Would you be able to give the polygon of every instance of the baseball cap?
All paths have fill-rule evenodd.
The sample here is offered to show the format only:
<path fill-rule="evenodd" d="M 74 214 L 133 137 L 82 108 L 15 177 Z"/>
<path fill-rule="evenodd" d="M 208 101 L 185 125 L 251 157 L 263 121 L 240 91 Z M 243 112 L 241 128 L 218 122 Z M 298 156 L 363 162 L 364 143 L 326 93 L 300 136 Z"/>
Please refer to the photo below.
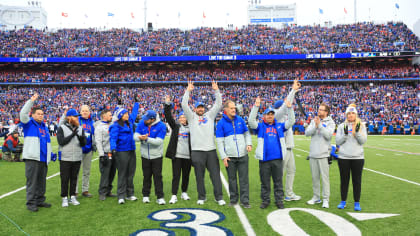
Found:
<path fill-rule="evenodd" d="M 66 114 L 66 116 L 79 116 L 80 114 L 74 109 L 69 109 Z"/>

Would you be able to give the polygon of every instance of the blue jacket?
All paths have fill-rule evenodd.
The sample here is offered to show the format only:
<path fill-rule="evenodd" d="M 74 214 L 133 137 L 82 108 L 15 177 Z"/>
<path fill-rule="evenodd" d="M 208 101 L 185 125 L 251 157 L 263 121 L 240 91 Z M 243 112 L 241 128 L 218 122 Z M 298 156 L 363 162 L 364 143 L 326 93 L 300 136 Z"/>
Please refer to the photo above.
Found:
<path fill-rule="evenodd" d="M 136 129 L 134 136 L 134 140 L 140 141 L 139 136 L 148 134 L 149 135 L 147 140 L 141 142 L 141 157 L 148 159 L 154 159 L 158 158 L 163 157 L 163 141 L 166 135 L 166 125 L 161 121 L 159 117 L 157 117 L 155 122 L 150 126 L 145 125 L 144 120 L 140 121 Z"/>
<path fill-rule="evenodd" d="M 83 153 L 88 153 L 93 150 L 93 146 L 94 146 L 93 142 L 94 128 L 94 123 L 92 119 L 91 118 L 85 119 L 80 116 L 79 119 L 79 123 L 81 127 L 83 127 L 87 141 L 87 143 L 86 145 L 82 147 Z"/>
<path fill-rule="evenodd" d="M 241 117 L 236 115 L 232 120 L 224 113 L 223 116 L 217 124 L 216 129 L 216 140 L 218 147 L 218 149 L 221 159 L 225 159 L 227 157 L 235 157 L 237 158 L 245 156 L 247 153 L 246 147 L 249 145 L 252 145 L 252 140 L 245 122 Z"/>
<path fill-rule="evenodd" d="M 28 100 L 23 107 L 20 113 L 20 119 L 23 125 L 22 124 L 24 135 L 24 144 L 22 156 L 23 159 L 40 161 L 41 162 L 49 163 L 51 159 L 52 147 L 48 128 L 44 122 L 39 123 L 32 118 L 29 117 L 29 113 L 34 103 L 32 100 Z"/>
<path fill-rule="evenodd" d="M 111 150 L 116 150 L 117 152 L 130 151 L 134 150 L 136 149 L 135 142 L 133 138 L 133 127 L 132 123 L 129 123 L 129 127 L 126 123 L 124 126 L 119 125 L 118 122 L 114 122 L 109 128 L 110 132 L 110 144 Z"/>
<path fill-rule="evenodd" d="M 288 129 L 292 127 L 295 121 L 294 111 L 291 108 L 287 109 L 288 113 L 288 120 L 284 123 L 278 122 L 274 119 L 274 123 L 270 125 L 264 121 L 259 123 L 257 122 L 256 117 L 257 117 L 258 107 L 254 106 L 252 109 L 248 119 L 249 121 L 250 128 L 254 129 L 254 130 L 257 135 L 258 139 L 258 144 L 255 153 L 255 158 L 263 162 L 278 159 L 283 159 L 284 156 L 285 158 L 286 150 L 285 136 L 284 134 Z"/>

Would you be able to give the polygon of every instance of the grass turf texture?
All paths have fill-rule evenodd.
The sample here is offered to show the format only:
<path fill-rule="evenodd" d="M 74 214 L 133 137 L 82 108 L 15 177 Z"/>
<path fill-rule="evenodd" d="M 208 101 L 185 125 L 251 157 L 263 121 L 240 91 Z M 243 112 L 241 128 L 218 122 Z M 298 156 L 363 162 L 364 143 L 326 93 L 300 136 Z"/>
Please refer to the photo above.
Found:
<path fill-rule="evenodd" d="M 139 151 L 137 151 L 137 167 L 135 179 L 135 195 L 139 197 L 139 201 L 118 205 L 116 198 L 108 198 L 104 201 L 99 201 L 97 191 L 100 177 L 97 160 L 92 163 L 90 183 L 90 192 L 94 194 L 93 198 L 78 197 L 82 205 L 62 208 L 61 204 L 59 175 L 47 180 L 47 201 L 53 205 L 50 209 L 40 208 L 39 212 L 33 213 L 26 210 L 25 189 L 0 200 L 0 211 L 14 221 L 26 232 L 31 235 L 127 235 L 141 229 L 161 228 L 160 222 L 151 220 L 147 217 L 150 213 L 160 210 L 175 208 L 201 208 L 222 212 L 226 218 L 215 225 L 227 228 L 235 235 L 244 235 L 245 231 L 233 207 L 218 206 L 213 197 L 213 190 L 208 173 L 206 177 L 207 200 L 204 206 L 196 205 L 197 197 L 194 172 L 192 168 L 189 189 L 190 201 L 181 200 L 179 192 L 177 204 L 160 206 L 155 203 L 156 198 L 152 191 L 150 204 L 142 204 L 141 199 L 142 174 Z M 331 166 L 330 171 L 331 196 L 329 209 L 322 209 L 320 204 L 313 206 L 306 205 L 306 201 L 312 197 L 312 184 L 309 164 L 306 158 L 310 139 L 303 136 L 295 136 L 296 147 L 294 151 L 297 171 L 294 184 L 295 193 L 302 196 L 302 200 L 295 202 L 285 202 L 285 208 L 311 208 L 335 214 L 344 218 L 359 228 L 363 235 L 414 235 L 420 233 L 420 205 L 418 201 L 420 186 L 366 170 L 363 171 L 361 201 L 362 213 L 392 213 L 401 215 L 388 218 L 359 221 L 350 216 L 345 212 L 353 212 L 352 188 L 350 183 L 347 208 L 339 211 L 336 207 L 340 201 L 339 174 L 336 160 Z M 420 183 L 420 155 L 410 154 L 382 149 L 390 149 L 420 154 L 420 136 L 369 136 L 365 148 L 365 168 L 373 170 Z M 249 172 L 251 209 L 243 209 L 250 223 L 257 235 L 277 235 L 267 222 L 267 215 L 277 209 L 272 196 L 272 204 L 265 210 L 260 209 L 260 183 L 258 171 L 258 162 L 254 158 L 254 150 L 250 154 Z M 0 196 L 25 185 L 24 163 L 15 163 L 0 161 Z M 301 211 L 294 211 L 289 214 L 297 224 L 310 235 L 334 235 L 333 231 L 325 224 L 312 215 Z M 172 172 L 170 160 L 165 157 L 163 171 L 164 189 L 166 202 L 170 200 Z M 17 228 L 0 214 L 0 235 L 24 235 Z M 48 177 L 59 172 L 59 162 L 49 164 Z M 178 235 L 191 235 L 187 229 L 170 229 Z M 56 140 L 53 138 L 54 151 L 58 150 Z M 225 189 L 223 188 L 225 201 L 229 202 Z M 221 167 L 222 172 L 227 180 L 225 167 Z M 116 192 L 116 178 L 113 191 Z M 189 216 L 185 215 L 183 220 L 188 220 Z M 257 139 L 253 137 L 255 146 Z M 166 147 L 168 139 L 165 140 Z"/>

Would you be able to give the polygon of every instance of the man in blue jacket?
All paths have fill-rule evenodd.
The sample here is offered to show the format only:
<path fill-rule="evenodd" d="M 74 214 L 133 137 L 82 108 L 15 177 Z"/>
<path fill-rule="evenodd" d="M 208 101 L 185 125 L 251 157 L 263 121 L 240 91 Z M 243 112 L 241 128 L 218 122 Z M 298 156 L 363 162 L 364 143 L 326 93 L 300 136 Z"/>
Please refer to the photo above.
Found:
<path fill-rule="evenodd" d="M 255 130 L 258 137 L 258 144 L 256 149 L 255 156 L 259 161 L 261 186 L 261 196 L 262 202 L 260 206 L 262 209 L 267 208 L 270 203 L 271 179 L 272 177 L 274 184 L 274 194 L 276 206 L 280 209 L 284 208 L 283 200 L 284 196 L 282 181 L 283 175 L 282 159 L 286 156 L 286 145 L 284 133 L 294 125 L 295 118 L 291 103 L 286 100 L 288 119 L 285 123 L 281 123 L 274 119 L 275 113 L 274 109 L 268 107 L 263 114 L 263 122 L 259 123 L 257 121 L 257 114 L 260 104 L 260 98 L 258 97 L 253 108 L 252 109 L 248 119 L 250 128 Z"/>
<path fill-rule="evenodd" d="M 229 207 L 237 204 L 239 196 L 238 191 L 237 174 L 239 178 L 240 192 L 240 197 L 241 203 L 244 208 L 250 208 L 249 199 L 249 188 L 248 165 L 248 154 L 252 149 L 252 140 L 245 122 L 240 116 L 236 115 L 236 107 L 234 101 L 229 100 L 224 103 L 224 113 L 222 119 L 217 123 L 216 130 L 216 140 L 220 156 L 223 161 L 228 173 L 229 183 L 230 200 Z"/>
<path fill-rule="evenodd" d="M 38 207 L 43 207 L 47 208 L 51 207 L 51 204 L 45 202 L 46 182 L 46 177 L 48 169 L 48 163 L 50 162 L 52 149 L 48 128 L 43 121 L 44 119 L 44 112 L 39 108 L 32 108 L 32 117 L 28 116 L 32 107 L 39 96 L 36 92 L 24 105 L 20 113 L 20 119 L 23 125 L 24 139 L 25 146 L 24 144 L 22 156 L 25 163 L 26 189 L 27 209 L 33 212 L 38 211 Z"/>
<path fill-rule="evenodd" d="M 155 193 L 157 197 L 157 202 L 160 206 L 166 204 L 164 197 L 162 175 L 163 146 L 163 141 L 166 134 L 166 125 L 161 121 L 156 112 L 152 110 L 148 110 L 139 123 L 134 134 L 134 139 L 141 142 L 142 169 L 143 171 L 143 187 L 142 191 L 144 203 L 150 203 L 150 193 L 152 178 L 155 186 Z"/>

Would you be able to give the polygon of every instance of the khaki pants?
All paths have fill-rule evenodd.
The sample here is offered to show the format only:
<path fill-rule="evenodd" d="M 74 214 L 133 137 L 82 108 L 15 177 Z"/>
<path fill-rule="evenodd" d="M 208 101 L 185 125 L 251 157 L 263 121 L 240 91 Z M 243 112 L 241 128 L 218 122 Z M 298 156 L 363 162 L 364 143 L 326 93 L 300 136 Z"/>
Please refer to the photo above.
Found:
<path fill-rule="evenodd" d="M 84 192 L 88 192 L 89 190 L 89 183 L 90 175 L 91 165 L 93 153 L 91 150 L 91 152 L 83 154 L 81 170 L 82 170 L 82 193 Z M 78 193 L 79 186 L 79 182 L 80 170 L 79 172 L 77 181 L 76 194 Z"/>

